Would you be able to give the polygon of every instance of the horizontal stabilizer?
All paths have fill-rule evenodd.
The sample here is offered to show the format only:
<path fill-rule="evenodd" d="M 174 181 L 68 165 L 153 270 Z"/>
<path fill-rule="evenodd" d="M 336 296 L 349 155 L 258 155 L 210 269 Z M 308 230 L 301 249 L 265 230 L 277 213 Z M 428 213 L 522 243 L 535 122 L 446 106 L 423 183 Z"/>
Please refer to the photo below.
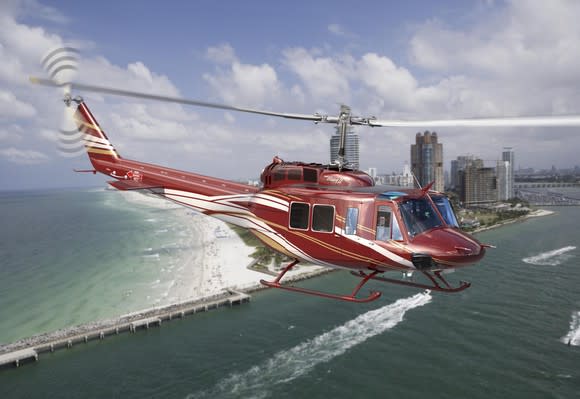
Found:
<path fill-rule="evenodd" d="M 162 186 L 147 185 L 137 181 L 131 180 L 121 181 L 123 180 L 117 180 L 115 181 L 109 181 L 108 184 L 117 189 L 122 191 L 133 190 L 145 190 L 152 189 L 163 190 Z"/>

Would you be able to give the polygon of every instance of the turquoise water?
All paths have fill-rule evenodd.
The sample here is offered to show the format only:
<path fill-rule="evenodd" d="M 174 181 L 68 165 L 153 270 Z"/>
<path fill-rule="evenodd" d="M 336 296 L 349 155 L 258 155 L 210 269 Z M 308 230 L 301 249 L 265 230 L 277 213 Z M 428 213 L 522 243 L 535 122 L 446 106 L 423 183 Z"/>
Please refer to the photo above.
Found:
<path fill-rule="evenodd" d="M 413 289 L 373 283 L 371 288 L 383 290 L 384 296 L 376 302 L 362 306 L 270 290 L 255 294 L 250 304 L 201 314 L 133 335 L 122 335 L 42 356 L 38 363 L 0 372 L 0 398 L 25 397 L 93 398 L 111 397 L 136 398 L 296 398 L 350 398 L 354 397 L 383 398 L 575 398 L 580 390 L 580 340 L 577 317 L 580 306 L 580 208 L 556 208 L 556 214 L 481 233 L 480 240 L 497 245 L 479 265 L 451 274 L 449 280 L 470 280 L 473 287 L 459 294 L 427 294 Z M 2 309 L 2 334 L 8 322 L 26 317 L 63 318 L 47 288 L 39 289 L 38 263 L 50 268 L 49 260 L 27 265 L 18 263 L 18 277 L 13 276 L 10 285 L 18 287 L 26 306 L 11 298 L 11 309 Z M 147 227 L 153 211 L 111 207 L 94 218 L 105 224 L 109 214 L 128 238 L 141 230 L 144 241 L 137 248 L 154 247 L 154 234 L 147 242 Z M 87 264 L 90 257 L 81 255 L 82 261 L 68 260 L 74 280 L 69 283 L 75 299 L 97 312 L 102 304 L 94 302 L 99 290 L 81 289 L 76 285 L 93 286 Z M 355 281 L 348 273 L 338 272 L 301 283 L 309 287 L 339 292 L 350 290 Z M 118 251 L 112 248 L 121 241 L 111 227 L 111 240 L 99 251 Z M 96 252 L 94 245 L 72 234 L 80 248 L 70 249 L 71 256 L 85 246 Z M 70 256 L 47 251 L 36 259 L 52 258 L 62 262 Z M 6 268 L 3 264 L 0 296 L 15 289 L 5 287 Z M 137 270 L 122 277 L 127 284 L 141 276 Z M 101 201 L 92 195 L 76 193 L 89 203 Z M 55 276 L 46 272 L 45 284 Z"/>
<path fill-rule="evenodd" d="M 2 303 L 0 310 L 0 342 L 9 342 L 15 339 L 68 326 L 118 315 L 158 304 L 165 298 L 172 281 L 172 268 L 178 267 L 179 259 L 187 248 L 182 247 L 183 235 L 188 233 L 175 211 L 127 201 L 119 192 L 100 190 L 11 193 L 0 193 L 0 218 L 2 225 L 0 232 L 0 296 Z"/>

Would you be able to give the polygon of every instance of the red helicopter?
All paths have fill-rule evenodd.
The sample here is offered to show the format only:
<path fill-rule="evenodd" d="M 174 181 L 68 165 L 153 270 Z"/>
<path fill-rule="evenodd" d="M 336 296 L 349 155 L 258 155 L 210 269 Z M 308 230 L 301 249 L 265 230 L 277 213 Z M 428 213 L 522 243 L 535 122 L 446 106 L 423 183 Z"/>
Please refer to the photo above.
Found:
<path fill-rule="evenodd" d="M 372 178 L 364 172 L 349 168 L 344 156 L 345 135 L 349 125 L 380 127 L 406 126 L 411 127 L 472 126 L 565 126 L 580 124 L 580 117 L 547 117 L 464 119 L 421 121 L 381 120 L 352 116 L 348 107 L 342 106 L 338 116 L 280 113 L 136 92 L 79 83 L 60 83 L 51 75 L 51 79 L 31 78 L 32 82 L 45 85 L 64 87 L 67 92 L 64 101 L 67 106 L 76 105 L 75 121 L 84 138 L 86 151 L 93 168 L 82 172 L 102 173 L 114 179 L 108 183 L 118 190 L 135 190 L 147 192 L 251 231 L 266 246 L 293 259 L 273 281 L 259 281 L 265 286 L 328 298 L 361 303 L 376 300 L 382 294 L 372 290 L 368 296 L 358 296 L 362 287 L 371 280 L 451 293 L 465 290 L 471 284 L 463 281 L 454 287 L 444 278 L 443 273 L 473 264 L 482 259 L 488 246 L 460 229 L 449 199 L 442 193 L 430 190 L 432 184 L 420 189 L 406 189 L 399 187 L 376 186 Z M 72 98 L 68 92 L 72 89 L 165 101 L 220 109 L 339 125 L 341 136 L 338 162 L 330 165 L 299 162 L 285 162 L 277 157 L 262 170 L 260 187 L 253 186 L 123 158 L 116 150 L 81 97 Z M 348 270 L 360 280 L 350 294 L 335 294 L 283 284 L 282 279 L 298 262 L 303 262 Z M 425 283 L 385 277 L 383 273 L 397 271 L 407 275 L 416 272 L 426 276 Z"/>

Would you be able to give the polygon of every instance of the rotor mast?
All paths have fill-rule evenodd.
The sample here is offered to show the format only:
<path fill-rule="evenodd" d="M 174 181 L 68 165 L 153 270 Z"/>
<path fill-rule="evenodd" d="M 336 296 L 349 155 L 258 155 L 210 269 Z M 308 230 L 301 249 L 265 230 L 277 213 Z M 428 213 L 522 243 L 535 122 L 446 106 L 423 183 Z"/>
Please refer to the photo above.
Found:
<path fill-rule="evenodd" d="M 339 170 L 341 170 L 347 162 L 345 157 L 346 135 L 348 131 L 348 127 L 351 123 L 351 108 L 345 105 L 341 105 L 340 112 L 338 120 L 338 125 L 340 137 L 339 140 L 339 145 L 337 162 Z"/>

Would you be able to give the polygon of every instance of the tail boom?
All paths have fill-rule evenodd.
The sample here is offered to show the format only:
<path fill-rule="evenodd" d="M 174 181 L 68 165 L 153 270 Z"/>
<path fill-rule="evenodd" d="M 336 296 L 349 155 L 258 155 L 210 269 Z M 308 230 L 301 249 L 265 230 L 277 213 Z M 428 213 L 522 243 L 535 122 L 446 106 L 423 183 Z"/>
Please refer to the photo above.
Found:
<path fill-rule="evenodd" d="M 175 190 L 203 195 L 208 197 L 226 195 L 254 193 L 258 191 L 257 187 L 193 173 L 142 162 L 125 159 L 120 156 L 84 102 L 81 101 L 78 105 L 75 117 L 78 129 L 84 134 L 85 146 L 90 161 L 95 171 L 114 178 L 110 184 L 120 190 L 137 190 L 141 189 L 150 190 L 155 188 L 157 192 L 168 190 Z"/>

